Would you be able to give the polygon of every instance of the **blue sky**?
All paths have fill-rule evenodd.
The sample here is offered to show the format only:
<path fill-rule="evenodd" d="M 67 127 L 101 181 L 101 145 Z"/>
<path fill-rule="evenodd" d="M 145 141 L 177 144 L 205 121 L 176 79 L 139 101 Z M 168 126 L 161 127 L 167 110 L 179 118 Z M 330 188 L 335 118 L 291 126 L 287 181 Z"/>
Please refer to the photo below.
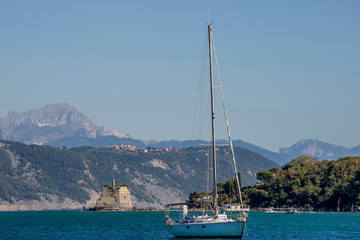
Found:
<path fill-rule="evenodd" d="M 360 1 L 352 1 L 176 1 L 0 1 L 0 118 L 13 110 L 19 112 L 58 102 L 67 102 L 94 120 L 97 125 L 118 129 L 140 139 L 156 140 L 179 139 L 191 139 L 193 117 L 202 63 L 209 6 L 213 25 L 217 52 L 233 137 L 276 151 L 281 147 L 287 147 L 302 139 L 313 138 L 349 147 L 360 145 L 360 109 L 359 105 L 360 73 Z"/>

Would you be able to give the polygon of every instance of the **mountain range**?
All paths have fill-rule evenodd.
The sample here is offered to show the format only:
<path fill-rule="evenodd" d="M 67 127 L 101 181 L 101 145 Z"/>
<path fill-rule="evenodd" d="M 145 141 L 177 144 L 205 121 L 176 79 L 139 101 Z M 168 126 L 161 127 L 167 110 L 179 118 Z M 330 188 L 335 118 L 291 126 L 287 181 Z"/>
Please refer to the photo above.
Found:
<path fill-rule="evenodd" d="M 129 185 L 132 189 L 135 205 L 139 207 L 158 207 L 165 201 L 171 200 L 176 201 L 185 200 L 195 185 L 200 185 L 203 189 L 206 184 L 205 176 L 208 174 L 204 168 L 193 165 L 206 166 L 209 154 L 204 147 L 200 151 L 198 145 L 207 145 L 207 141 L 191 140 L 149 141 L 136 139 L 125 133 L 102 126 L 97 126 L 91 119 L 68 104 L 63 103 L 44 106 L 40 109 L 34 109 L 20 113 L 12 112 L 0 119 L 0 140 L 0 158 L 0 210 L 14 210 L 78 208 L 93 205 L 98 196 L 103 184 L 111 183 L 112 177 Z M 303 154 L 310 155 L 320 159 L 336 159 L 340 157 L 360 155 L 360 145 L 352 148 L 348 148 L 319 141 L 315 139 L 302 140 L 288 148 L 281 148 L 278 154 L 242 140 L 234 140 L 235 153 L 243 186 L 256 184 L 256 173 L 262 170 L 278 167 Z M 219 146 L 219 181 L 226 181 L 229 167 L 225 167 L 229 153 L 227 149 Z M 120 144 L 136 146 L 137 150 L 124 150 Z M 225 140 L 216 140 L 219 145 L 226 142 Z"/>
<path fill-rule="evenodd" d="M 35 144 L 48 145 L 58 147 L 77 147 L 84 146 L 103 147 L 113 145 L 132 145 L 141 148 L 151 147 L 155 148 L 168 147 L 193 147 L 208 143 L 206 141 L 192 140 L 186 140 L 152 141 L 136 139 L 125 133 L 102 126 L 102 127 L 97 126 L 92 120 L 75 108 L 65 103 L 56 103 L 58 104 L 47 105 L 40 109 L 34 109 L 19 113 L 12 111 L 6 116 L 0 119 L 0 139 L 17 141 L 29 144 Z M 241 147 L 257 153 L 266 157 L 280 165 L 283 165 L 302 154 L 310 155 L 319 159 L 323 159 L 334 160 L 340 157 L 360 155 L 360 145 L 352 148 L 326 143 L 316 139 L 312 139 L 302 140 L 287 148 L 280 148 L 279 152 L 274 152 L 244 141 L 238 139 L 233 141 L 234 146 Z M 218 145 L 226 142 L 225 140 L 217 140 Z"/>

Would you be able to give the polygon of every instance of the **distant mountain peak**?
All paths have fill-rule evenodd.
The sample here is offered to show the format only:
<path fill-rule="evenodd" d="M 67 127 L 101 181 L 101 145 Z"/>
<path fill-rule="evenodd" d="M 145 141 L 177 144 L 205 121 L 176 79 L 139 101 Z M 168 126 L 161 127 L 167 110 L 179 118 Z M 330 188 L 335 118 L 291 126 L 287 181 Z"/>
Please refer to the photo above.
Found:
<path fill-rule="evenodd" d="M 9 112 L 7 116 L 1 119 L 2 126 L 10 127 L 30 125 L 53 126 L 59 126 L 67 124 L 72 122 L 83 121 L 94 124 L 89 118 L 80 112 L 75 108 L 66 103 L 59 103 L 55 104 L 47 105 L 39 109 L 33 109 L 19 113 L 13 111 Z"/>
<path fill-rule="evenodd" d="M 327 143 L 317 139 L 305 139 L 299 141 L 290 147 L 286 148 L 280 148 L 279 151 L 280 154 L 285 154 L 293 157 L 297 157 L 301 155 L 309 155 L 321 159 L 335 159 L 341 157 L 350 156 L 356 154 L 353 150 L 356 148 L 349 148 L 333 144 Z"/>
<path fill-rule="evenodd" d="M 319 145 L 324 144 L 329 144 L 331 143 L 327 143 L 322 141 L 318 139 L 314 139 L 310 138 L 311 139 L 303 139 L 294 144 L 293 145 L 293 146 L 298 145 L 302 145 L 317 144 Z"/>
<path fill-rule="evenodd" d="M 335 148 L 347 148 L 342 146 L 329 143 L 316 139 L 303 139 L 292 145 L 290 148 L 296 147 L 311 146 L 320 146 L 318 147 L 325 146 Z"/>
<path fill-rule="evenodd" d="M 53 104 L 47 105 L 39 109 L 33 109 L 19 113 L 12 111 L 5 117 L 0 119 L 0 138 L 7 140 L 13 140 L 28 143 L 43 144 L 60 138 L 69 137 L 83 137 L 94 138 L 98 136 L 105 136 L 112 135 L 124 138 L 129 138 L 130 136 L 120 131 L 119 131 L 104 127 L 98 127 L 92 120 L 72 106 L 66 103 L 57 103 Z"/>
<path fill-rule="evenodd" d="M 96 136 L 98 137 L 111 136 L 115 136 L 119 138 L 134 138 L 128 134 L 126 134 L 122 132 L 117 130 L 111 129 L 107 127 L 101 126 L 103 127 L 98 128 Z"/>

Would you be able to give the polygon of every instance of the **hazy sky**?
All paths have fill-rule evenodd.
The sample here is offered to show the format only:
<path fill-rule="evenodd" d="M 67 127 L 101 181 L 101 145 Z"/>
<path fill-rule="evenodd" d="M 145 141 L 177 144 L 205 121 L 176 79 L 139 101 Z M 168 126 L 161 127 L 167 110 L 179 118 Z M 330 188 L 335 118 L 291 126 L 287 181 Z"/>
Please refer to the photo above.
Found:
<path fill-rule="evenodd" d="M 233 137 L 276 151 L 281 147 L 287 147 L 302 139 L 313 138 L 349 147 L 360 145 L 360 109 L 359 105 L 360 75 L 360 1 L 302 0 L 298 1 L 115 1 L 0 1 L 0 117 L 4 117 L 11 110 L 18 112 L 54 103 L 66 102 L 93 119 L 97 125 L 118 129 L 137 138 L 151 140 L 190 139 L 207 29 L 208 11 L 210 7 L 216 46 Z"/>

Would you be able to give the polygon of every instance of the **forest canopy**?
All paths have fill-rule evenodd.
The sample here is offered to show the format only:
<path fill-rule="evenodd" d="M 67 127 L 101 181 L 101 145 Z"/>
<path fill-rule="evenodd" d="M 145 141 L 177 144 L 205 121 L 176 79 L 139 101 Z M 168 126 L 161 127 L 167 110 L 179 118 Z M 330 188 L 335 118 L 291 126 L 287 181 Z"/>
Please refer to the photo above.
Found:
<path fill-rule="evenodd" d="M 360 156 L 356 157 L 347 157 L 332 161 L 325 160 L 319 161 L 315 158 L 306 155 L 302 155 L 280 168 L 273 168 L 269 170 L 262 170 L 256 174 L 258 182 L 255 186 L 247 187 L 242 188 L 243 203 L 249 205 L 253 208 L 282 207 L 302 207 L 310 209 L 325 210 L 335 210 L 339 207 L 341 211 L 349 211 L 355 205 L 360 205 Z M 236 190 L 235 185 L 235 177 L 225 182 L 218 183 L 219 204 L 222 205 L 237 202 L 235 195 Z M 190 200 L 194 201 L 197 194 L 192 192 Z"/>

